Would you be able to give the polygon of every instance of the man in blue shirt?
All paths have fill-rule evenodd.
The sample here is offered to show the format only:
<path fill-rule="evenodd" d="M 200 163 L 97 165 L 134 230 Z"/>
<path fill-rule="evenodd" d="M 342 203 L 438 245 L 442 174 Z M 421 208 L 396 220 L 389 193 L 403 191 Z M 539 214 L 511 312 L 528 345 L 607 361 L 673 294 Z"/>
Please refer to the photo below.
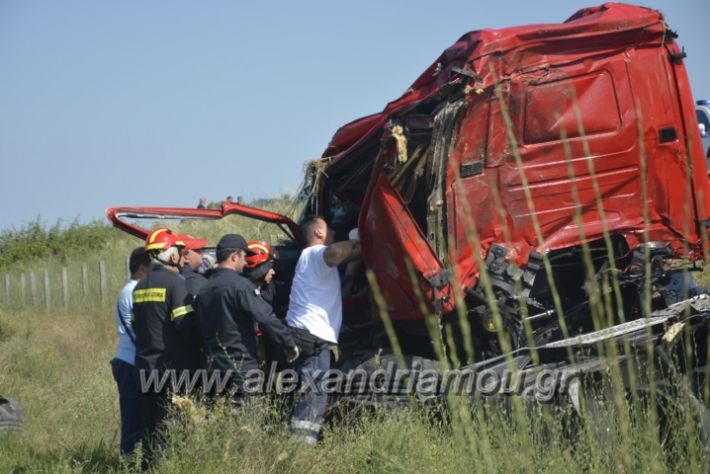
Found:
<path fill-rule="evenodd" d="M 115 313 L 115 317 L 119 339 L 118 349 L 115 356 L 111 361 L 113 375 L 118 387 L 121 422 L 120 450 L 122 455 L 128 457 L 133 453 L 135 445 L 140 438 L 140 426 L 138 412 L 138 382 L 135 369 L 135 334 L 132 327 L 131 319 L 133 304 L 132 293 L 139 280 L 146 276 L 150 271 L 151 267 L 150 260 L 146 251 L 143 247 L 137 247 L 129 256 L 129 269 L 131 277 L 119 293 Z"/>

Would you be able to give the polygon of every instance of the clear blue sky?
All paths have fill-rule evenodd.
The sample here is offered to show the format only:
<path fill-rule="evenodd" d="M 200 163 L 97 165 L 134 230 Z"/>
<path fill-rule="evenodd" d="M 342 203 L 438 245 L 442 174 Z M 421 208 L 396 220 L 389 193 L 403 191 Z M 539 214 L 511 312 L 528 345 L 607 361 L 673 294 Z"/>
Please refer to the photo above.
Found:
<path fill-rule="evenodd" d="M 0 154 L 2 169 L 0 229 L 22 226 L 38 217 L 45 223 L 103 218 L 104 208 L 115 205 L 195 206 L 201 194 L 218 201 L 228 195 L 242 195 L 248 200 L 295 190 L 300 183 L 304 161 L 320 156 L 335 130 L 350 120 L 381 110 L 388 101 L 398 97 L 435 58 L 464 32 L 477 29 L 562 21 L 583 6 L 594 5 L 593 0 L 399 1 L 286 1 L 282 2 L 139 0 L 0 0 Z M 710 0 L 650 0 L 637 3 L 662 10 L 689 55 L 686 62 L 695 98 L 710 98 Z"/>

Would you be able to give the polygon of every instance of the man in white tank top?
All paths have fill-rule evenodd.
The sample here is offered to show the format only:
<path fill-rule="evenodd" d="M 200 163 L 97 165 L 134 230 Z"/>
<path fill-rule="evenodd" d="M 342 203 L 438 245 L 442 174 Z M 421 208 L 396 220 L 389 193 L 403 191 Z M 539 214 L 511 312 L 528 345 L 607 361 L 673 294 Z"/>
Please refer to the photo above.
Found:
<path fill-rule="evenodd" d="M 341 284 L 337 266 L 360 256 L 359 240 L 350 240 L 334 243 L 334 232 L 321 217 L 313 217 L 305 220 L 301 225 L 305 245 L 297 264 L 291 291 L 286 323 L 292 328 L 302 355 L 294 363 L 303 387 L 311 387 L 302 393 L 292 415 L 291 424 L 291 432 L 304 442 L 311 444 L 317 441 L 327 404 L 327 394 L 311 388 L 319 387 L 322 376 L 330 367 L 330 346 L 337 344 L 342 320 Z M 307 383 L 313 379 L 313 384 Z"/>

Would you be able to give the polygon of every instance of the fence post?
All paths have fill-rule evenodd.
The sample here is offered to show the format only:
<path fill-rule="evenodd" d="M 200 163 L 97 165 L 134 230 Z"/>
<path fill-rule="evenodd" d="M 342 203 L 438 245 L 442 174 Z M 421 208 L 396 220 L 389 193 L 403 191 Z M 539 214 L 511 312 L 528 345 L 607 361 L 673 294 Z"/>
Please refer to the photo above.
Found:
<path fill-rule="evenodd" d="M 26 276 L 23 272 L 20 277 L 20 289 L 21 303 L 24 304 L 26 300 Z"/>
<path fill-rule="evenodd" d="M 101 297 L 102 301 L 105 300 L 107 292 L 107 283 L 106 279 L 107 277 L 106 272 L 105 263 L 102 259 L 99 263 L 100 283 L 100 289 Z"/>
<path fill-rule="evenodd" d="M 44 269 L 44 281 L 45 299 L 45 303 L 48 309 L 51 305 L 51 291 L 49 275 L 48 269 Z"/>
<path fill-rule="evenodd" d="M 30 272 L 30 286 L 32 301 L 33 306 L 37 306 L 38 304 L 37 291 L 37 285 L 36 276 L 34 272 Z"/>
<path fill-rule="evenodd" d="M 6 273 L 5 278 L 5 294 L 6 304 L 10 304 L 10 275 Z"/>
<path fill-rule="evenodd" d="M 69 299 L 69 294 L 68 275 L 67 268 L 62 266 L 61 274 L 63 294 L 63 301 L 65 308 L 68 307 Z"/>
<path fill-rule="evenodd" d="M 81 266 L 82 276 L 82 282 L 83 296 L 85 300 L 88 296 L 88 270 L 86 264 L 82 264 Z"/>

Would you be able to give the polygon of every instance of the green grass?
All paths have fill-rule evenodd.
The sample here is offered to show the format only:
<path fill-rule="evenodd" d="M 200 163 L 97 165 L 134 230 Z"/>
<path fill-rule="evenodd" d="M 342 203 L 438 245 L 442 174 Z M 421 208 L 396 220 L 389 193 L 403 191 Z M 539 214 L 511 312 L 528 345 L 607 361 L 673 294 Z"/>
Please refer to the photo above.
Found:
<path fill-rule="evenodd" d="M 29 310 L 12 311 L 2 310 L 0 316 L 0 390 L 3 394 L 20 400 L 26 412 L 26 429 L 19 435 L 6 435 L 0 439 L 0 471 L 7 472 L 25 466 L 32 471 L 42 468 L 47 471 L 75 470 L 95 457 L 101 458 L 101 464 L 116 461 L 112 448 L 117 438 L 116 425 L 118 421 L 116 391 L 109 365 L 116 339 L 112 331 L 109 306 L 101 306 L 93 310 L 40 312 Z"/>
<path fill-rule="evenodd" d="M 584 471 L 703 472 L 709 460 L 688 413 L 680 412 L 672 419 L 674 438 L 660 440 L 657 426 L 643 409 L 619 418 L 613 406 L 593 417 L 566 428 L 559 411 L 548 406 L 534 405 L 507 412 L 486 408 L 480 400 L 455 399 L 450 411 L 426 410 L 416 407 L 391 413 L 371 412 L 342 421 L 334 420 L 326 429 L 324 442 L 310 449 L 290 442 L 286 426 L 288 411 L 281 400 L 257 400 L 236 415 L 220 404 L 204 420 L 181 413 L 171 430 L 168 450 L 154 472 L 469 472 L 553 472 Z M 0 472 L 120 472 L 128 469 L 118 456 L 118 411 L 117 394 L 109 366 L 116 342 L 111 303 L 95 303 L 89 307 L 49 312 L 26 309 L 0 311 L 0 392 L 22 401 L 27 417 L 24 432 L 0 435 Z M 607 431 L 602 419 L 614 419 Z M 626 420 L 625 426 L 615 420 Z"/>
<path fill-rule="evenodd" d="M 532 472 L 607 471 L 646 472 L 705 472 L 710 460 L 688 409 L 670 414 L 670 437 L 659 436 L 658 420 L 653 413 L 636 402 L 606 405 L 596 415 L 569 419 L 570 411 L 543 405 L 515 405 L 508 411 L 488 407 L 482 399 L 453 398 L 447 408 L 426 409 L 416 406 L 394 412 L 377 411 L 333 419 L 325 430 L 323 442 L 310 448 L 294 444 L 287 435 L 288 405 L 278 399 L 254 399 L 247 408 L 234 415 L 223 404 L 210 409 L 206 418 L 179 412 L 170 431 L 168 447 L 163 459 L 154 467 L 154 472 L 470 472 Z M 117 393 L 109 365 L 116 343 L 113 310 L 114 297 L 126 278 L 125 257 L 141 241 L 110 229 L 105 248 L 84 250 L 67 259 L 61 256 L 35 258 L 0 267 L 1 276 L 36 271 L 40 296 L 37 308 L 14 293 L 0 308 L 0 393 L 20 400 L 26 411 L 26 426 L 23 432 L 0 435 L 0 472 L 129 472 L 118 453 L 119 422 Z M 248 238 L 260 237 L 271 241 L 272 231 L 239 217 L 218 224 L 183 222 L 178 230 L 209 238 L 212 245 L 225 232 L 241 232 Z M 102 300 L 97 277 L 98 261 L 104 261 L 108 270 L 108 293 Z M 69 304 L 65 309 L 60 288 L 61 267 L 68 269 L 71 288 Z M 42 272 L 46 268 L 51 276 L 50 306 L 42 297 Z M 89 291 L 84 297 L 81 284 L 81 264 L 90 268 Z M 700 284 L 710 286 L 710 270 L 696 278 Z"/>

